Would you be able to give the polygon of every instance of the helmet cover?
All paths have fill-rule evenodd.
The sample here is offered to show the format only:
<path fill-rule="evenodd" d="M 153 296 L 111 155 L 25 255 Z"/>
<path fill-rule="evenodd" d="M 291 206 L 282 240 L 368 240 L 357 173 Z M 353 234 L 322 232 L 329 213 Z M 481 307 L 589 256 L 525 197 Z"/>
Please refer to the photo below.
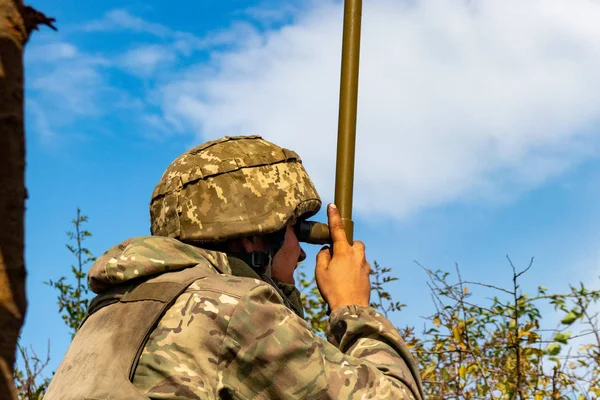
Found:
<path fill-rule="evenodd" d="M 321 201 L 315 188 L 302 164 L 300 157 L 293 151 L 280 147 L 257 136 L 223 137 L 200 145 L 184 153 L 172 162 L 155 188 L 150 203 L 151 231 L 153 235 L 177 238 L 184 242 L 220 242 L 233 238 L 273 233 L 283 228 L 291 218 L 307 218 L 315 214 L 321 207 Z"/>

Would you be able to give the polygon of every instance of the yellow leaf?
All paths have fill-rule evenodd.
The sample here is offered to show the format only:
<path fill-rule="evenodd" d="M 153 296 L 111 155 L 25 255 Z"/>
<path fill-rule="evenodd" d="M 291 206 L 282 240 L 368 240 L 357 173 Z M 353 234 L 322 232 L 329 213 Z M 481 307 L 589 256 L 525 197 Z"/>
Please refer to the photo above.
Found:
<path fill-rule="evenodd" d="M 456 324 L 451 330 L 454 337 L 456 341 L 460 341 L 462 334 L 464 330 L 464 323 L 461 321 L 460 321 L 456 323 Z"/>
<path fill-rule="evenodd" d="M 433 324 L 437 327 L 438 327 L 442 324 L 441 323 L 439 316 L 435 316 L 433 319 Z"/>
<path fill-rule="evenodd" d="M 422 378 L 424 379 L 430 376 L 431 375 L 433 375 L 433 373 L 436 367 L 436 365 L 429 365 L 422 373 Z"/>
<path fill-rule="evenodd" d="M 466 375 L 467 367 L 466 369 L 465 365 L 461 365 L 459 368 L 459 374 L 460 378 L 464 379 Z"/>

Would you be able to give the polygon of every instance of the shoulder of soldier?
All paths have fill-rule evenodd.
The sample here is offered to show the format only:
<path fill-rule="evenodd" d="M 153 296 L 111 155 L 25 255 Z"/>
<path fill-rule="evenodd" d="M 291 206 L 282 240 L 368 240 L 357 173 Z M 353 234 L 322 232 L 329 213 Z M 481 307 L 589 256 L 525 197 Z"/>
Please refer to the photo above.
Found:
<path fill-rule="evenodd" d="M 163 317 L 164 321 L 170 320 L 174 322 L 181 320 L 196 319 L 195 324 L 202 320 L 219 330 L 226 330 L 236 309 L 247 309 L 251 303 L 259 303 L 284 304 L 284 300 L 271 285 L 259 279 L 222 274 L 215 274 L 195 281 L 179 296 Z"/>
<path fill-rule="evenodd" d="M 194 281 L 185 292 L 197 292 L 204 291 L 212 293 L 216 296 L 223 294 L 239 299 L 246 296 L 250 293 L 263 293 L 268 296 L 277 296 L 281 301 L 281 297 L 273 287 L 264 281 L 254 278 L 242 277 L 226 274 L 216 274 Z"/>
<path fill-rule="evenodd" d="M 239 277 L 223 274 L 215 274 L 194 281 L 173 303 L 166 311 L 152 335 L 151 341 L 161 342 L 163 346 L 166 342 L 176 342 L 180 351 L 185 351 L 191 354 L 204 345 L 206 351 L 212 347 L 215 352 L 220 348 L 220 342 L 223 337 L 219 332 L 226 332 L 235 310 L 240 308 L 246 311 L 250 302 L 264 303 L 269 302 L 283 303 L 282 298 L 277 299 L 272 296 L 279 296 L 270 285 L 258 279 Z M 150 345 L 148 351 L 153 352 L 155 345 Z M 252 293 L 252 299 L 248 296 Z M 165 341 L 168 336 L 169 340 Z"/>
<path fill-rule="evenodd" d="M 233 319 L 239 319 L 233 314 L 240 314 L 235 310 L 241 310 L 244 315 L 255 308 L 252 304 L 278 303 L 283 304 L 283 300 L 270 285 L 258 279 L 221 274 L 216 274 L 194 281 L 182 294 L 178 296 L 162 317 L 153 335 L 158 340 L 162 338 L 163 334 L 169 336 L 183 348 L 188 348 L 190 355 L 200 347 L 211 348 L 215 351 L 219 349 L 223 335 L 228 329 Z M 172 335 L 174 329 L 178 331 L 177 335 Z"/>
<path fill-rule="evenodd" d="M 249 309 L 248 293 L 265 292 L 265 300 L 274 293 L 268 284 L 260 280 L 224 274 L 214 274 L 194 281 L 174 302 L 166 311 L 153 331 L 142 353 L 134 381 L 135 385 L 148 394 L 164 395 L 166 391 L 178 392 L 183 387 L 198 398 L 205 398 L 206 393 L 217 392 L 219 361 L 222 356 L 221 351 L 231 322 L 238 319 L 234 316 L 236 309 Z M 164 376 L 177 384 L 165 386 Z"/>

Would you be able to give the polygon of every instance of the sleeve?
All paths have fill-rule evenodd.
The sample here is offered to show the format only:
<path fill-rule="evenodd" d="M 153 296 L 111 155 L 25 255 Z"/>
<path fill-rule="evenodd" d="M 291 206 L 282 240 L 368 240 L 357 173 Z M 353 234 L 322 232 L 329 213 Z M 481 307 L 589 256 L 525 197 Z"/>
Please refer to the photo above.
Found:
<path fill-rule="evenodd" d="M 307 323 L 282 304 L 281 298 L 267 285 L 260 285 L 249 292 L 238 304 L 232 314 L 221 351 L 219 363 L 219 387 L 222 394 L 228 393 L 229 398 L 267 398 L 354 399 L 365 398 L 388 399 L 424 399 L 415 361 L 397 331 L 390 322 L 370 307 L 346 306 L 335 310 L 330 317 L 327 335 L 330 342 L 310 332 Z"/>

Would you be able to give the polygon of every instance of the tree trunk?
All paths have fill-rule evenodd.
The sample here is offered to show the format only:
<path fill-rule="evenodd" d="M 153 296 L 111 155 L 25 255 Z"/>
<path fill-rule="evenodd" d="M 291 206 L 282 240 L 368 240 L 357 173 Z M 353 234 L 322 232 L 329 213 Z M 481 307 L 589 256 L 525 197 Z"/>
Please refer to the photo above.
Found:
<path fill-rule="evenodd" d="M 23 4 L 22 0 L 0 0 L 0 399 L 15 399 L 16 395 L 13 383 L 13 376 L 17 339 L 23 323 L 27 304 L 25 293 L 24 236 L 24 211 L 26 192 L 24 181 L 25 159 L 23 50 L 31 32 L 40 24 L 45 24 L 53 28 L 51 19 Z"/>

